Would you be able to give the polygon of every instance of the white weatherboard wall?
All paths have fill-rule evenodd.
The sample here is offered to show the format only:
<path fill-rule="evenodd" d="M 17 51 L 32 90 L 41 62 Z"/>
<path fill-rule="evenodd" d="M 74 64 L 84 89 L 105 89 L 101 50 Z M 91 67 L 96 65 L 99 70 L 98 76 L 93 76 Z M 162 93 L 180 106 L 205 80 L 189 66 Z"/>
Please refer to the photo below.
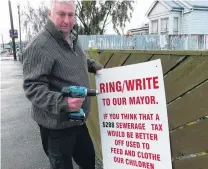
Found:
<path fill-rule="evenodd" d="M 169 12 L 169 11 L 165 6 L 158 2 L 157 3 L 149 15 L 149 17 L 155 16 Z"/>
<path fill-rule="evenodd" d="M 191 12 L 189 20 L 189 34 L 208 34 L 208 10 L 204 11 L 200 10 L 195 10 Z"/>
<path fill-rule="evenodd" d="M 189 25 L 190 13 L 189 13 L 182 15 L 182 20 L 183 32 L 182 30 L 183 34 L 189 34 Z"/>
<path fill-rule="evenodd" d="M 149 31 L 151 33 L 152 26 L 151 23 L 152 20 L 158 20 L 158 34 L 161 34 L 160 29 L 161 31 L 161 19 L 164 18 L 169 18 L 169 21 L 168 34 L 173 34 L 174 22 L 174 17 L 178 17 L 178 21 L 179 21 L 178 25 L 179 27 L 178 34 L 182 33 L 183 28 L 182 27 L 183 23 L 182 25 L 182 20 L 181 16 L 182 16 L 180 11 L 170 11 L 162 4 L 158 2 L 153 9 L 150 14 L 149 17 L 150 22 Z"/>
<path fill-rule="evenodd" d="M 151 28 L 152 30 L 152 25 L 151 21 L 154 20 L 158 20 L 158 34 L 160 34 L 161 25 L 161 21 L 160 19 L 165 17 L 169 17 L 169 11 L 165 6 L 158 2 L 157 3 L 151 12 L 150 11 L 149 18 L 150 22 L 149 23 L 149 30 L 150 34 L 152 32 Z"/>

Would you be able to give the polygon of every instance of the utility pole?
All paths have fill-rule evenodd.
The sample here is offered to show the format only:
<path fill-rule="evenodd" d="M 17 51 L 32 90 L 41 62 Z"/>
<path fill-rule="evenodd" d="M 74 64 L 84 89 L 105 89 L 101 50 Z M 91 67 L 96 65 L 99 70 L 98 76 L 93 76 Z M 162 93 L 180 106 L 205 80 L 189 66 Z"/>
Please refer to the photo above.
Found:
<path fill-rule="evenodd" d="M 4 52 L 4 45 L 3 34 L 2 35 L 2 46 Z"/>
<path fill-rule="evenodd" d="M 13 35 L 14 32 L 13 19 L 12 13 L 11 4 L 10 0 L 8 0 L 9 9 L 10 17 L 11 27 L 12 35 Z M 15 38 L 12 36 L 12 45 L 13 43 L 12 47 L 13 45 L 13 50 L 14 60 L 17 60 L 16 55 L 16 49 L 15 42 Z"/>
<path fill-rule="evenodd" d="M 21 28 L 20 15 L 20 4 L 18 4 L 17 9 L 18 7 L 18 11 L 19 23 L 19 29 L 20 43 L 20 51 L 22 54 L 22 47 L 21 34 Z"/>

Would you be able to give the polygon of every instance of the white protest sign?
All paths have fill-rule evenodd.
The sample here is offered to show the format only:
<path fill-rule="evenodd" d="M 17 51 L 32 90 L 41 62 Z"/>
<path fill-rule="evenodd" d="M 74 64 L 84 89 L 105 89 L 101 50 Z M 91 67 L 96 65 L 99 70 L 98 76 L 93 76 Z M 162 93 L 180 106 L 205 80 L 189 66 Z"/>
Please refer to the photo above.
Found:
<path fill-rule="evenodd" d="M 158 59 L 153 61 L 125 66 L 100 70 L 100 75 L 96 75 L 96 83 L 97 89 L 102 93 L 97 97 L 98 103 L 100 126 L 103 160 L 103 168 L 105 169 L 172 169 L 171 155 L 167 111 L 162 68 L 160 59 Z"/>

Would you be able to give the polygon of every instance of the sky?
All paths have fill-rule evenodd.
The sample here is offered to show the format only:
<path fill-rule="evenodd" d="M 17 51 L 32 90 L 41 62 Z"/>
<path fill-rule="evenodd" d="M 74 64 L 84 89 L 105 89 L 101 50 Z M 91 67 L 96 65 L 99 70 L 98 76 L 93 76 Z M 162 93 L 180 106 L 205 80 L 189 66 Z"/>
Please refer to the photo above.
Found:
<path fill-rule="evenodd" d="M 136 0 L 136 6 L 135 4 L 133 15 L 130 23 L 127 23 L 125 30 L 126 33 L 128 29 L 137 28 L 144 23 L 148 21 L 145 15 L 147 11 L 151 5 L 154 1 L 155 0 Z M 1 24 L 0 29 L 0 36 L 1 34 L 0 45 L 2 42 L 7 43 L 12 39 L 9 36 L 9 31 L 11 28 L 10 18 L 9 13 L 8 0 L 0 0 L 0 20 Z M 31 6 L 38 7 L 40 4 L 41 0 L 10 0 L 11 1 L 11 5 L 13 18 L 14 29 L 17 29 L 19 33 L 18 11 L 17 6 L 19 3 L 20 5 L 20 10 L 21 10 L 27 1 L 31 1 L 29 2 L 33 5 Z M 113 28 L 112 24 L 107 25 L 106 34 L 116 34 Z M 23 41 L 25 38 L 25 33 L 23 29 L 24 28 L 21 28 L 22 36 Z M 15 40 L 18 41 L 19 41 L 19 39 Z"/>

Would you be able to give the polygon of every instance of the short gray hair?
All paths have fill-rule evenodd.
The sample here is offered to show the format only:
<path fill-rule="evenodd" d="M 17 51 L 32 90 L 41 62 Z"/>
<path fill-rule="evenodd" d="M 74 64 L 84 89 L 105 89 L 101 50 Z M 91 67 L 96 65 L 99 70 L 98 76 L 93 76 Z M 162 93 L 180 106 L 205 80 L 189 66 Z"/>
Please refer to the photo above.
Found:
<path fill-rule="evenodd" d="M 76 6 L 75 0 L 49 0 L 49 4 L 48 9 L 52 11 L 53 11 L 56 3 L 61 3 L 68 4 L 72 4 L 74 7 L 75 10 Z"/>

